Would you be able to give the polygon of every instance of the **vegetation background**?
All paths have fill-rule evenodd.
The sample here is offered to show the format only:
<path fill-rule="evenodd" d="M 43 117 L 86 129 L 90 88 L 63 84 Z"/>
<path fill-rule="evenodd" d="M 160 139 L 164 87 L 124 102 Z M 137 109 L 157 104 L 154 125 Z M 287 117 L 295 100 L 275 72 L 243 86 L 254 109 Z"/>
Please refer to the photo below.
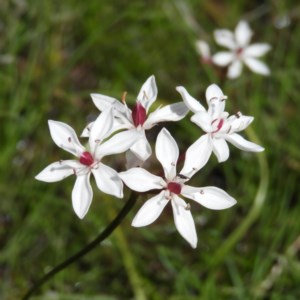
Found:
<path fill-rule="evenodd" d="M 266 149 L 263 154 L 244 153 L 231 146 L 231 159 L 219 165 L 214 156 L 192 181 L 197 186 L 217 185 L 237 199 L 238 205 L 226 211 L 211 211 L 192 203 L 192 212 L 196 222 L 199 241 L 198 247 L 195 251 L 177 234 L 171 212 L 166 210 L 157 222 L 141 230 L 131 227 L 131 220 L 146 197 L 142 198 L 119 228 L 105 243 L 45 284 L 34 299 L 97 299 L 101 300 L 130 299 L 169 299 L 173 300 L 212 299 L 272 299 L 289 300 L 300 299 L 300 205 L 299 201 L 300 157 L 299 145 L 300 111 L 299 84 L 300 6 L 298 1 L 200 1 L 192 0 L 156 1 L 39 0 L 5 0 L 0 2 L 0 196 L 0 298 L 7 300 L 19 299 L 38 278 L 89 242 L 109 223 L 121 208 L 125 200 L 115 199 L 95 190 L 94 200 L 87 216 L 81 221 L 74 214 L 71 204 L 72 177 L 53 185 L 34 180 L 34 176 L 51 162 L 70 157 L 67 153 L 57 147 L 50 138 L 47 120 L 52 119 L 68 123 L 80 133 L 89 120 L 99 115 L 89 95 L 96 92 L 120 98 L 124 91 L 128 91 L 127 102 L 132 104 L 142 84 L 151 74 L 155 74 L 159 92 L 158 105 L 176 102 L 181 99 L 174 87 L 182 84 L 198 99 L 204 100 L 205 90 L 210 83 L 217 83 L 228 97 L 227 110 L 232 113 L 239 111 L 256 117 L 246 134 L 247 138 L 263 145 Z M 195 49 L 195 41 L 200 38 L 208 41 L 215 52 L 219 49 L 213 41 L 212 34 L 216 28 L 227 28 L 233 30 L 240 19 L 246 19 L 255 33 L 253 41 L 270 43 L 273 49 L 263 58 L 273 72 L 269 78 L 254 74 L 245 68 L 241 77 L 235 80 L 226 80 L 224 71 L 202 63 Z M 203 132 L 187 118 L 177 124 L 165 124 L 178 142 L 182 151 Z M 124 155 L 107 158 L 106 162 L 120 170 L 124 169 Z M 150 139 L 154 142 L 159 126 L 151 134 Z M 158 164 L 153 157 L 151 164 L 154 171 Z"/>

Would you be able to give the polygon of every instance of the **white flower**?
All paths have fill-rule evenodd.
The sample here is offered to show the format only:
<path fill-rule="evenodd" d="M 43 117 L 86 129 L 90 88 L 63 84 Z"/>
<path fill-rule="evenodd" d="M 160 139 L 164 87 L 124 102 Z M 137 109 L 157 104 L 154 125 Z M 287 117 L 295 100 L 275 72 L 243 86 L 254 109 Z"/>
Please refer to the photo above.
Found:
<path fill-rule="evenodd" d="M 194 221 L 190 209 L 190 205 L 185 202 L 180 196 L 182 196 L 197 202 L 202 205 L 208 208 L 218 210 L 228 208 L 235 204 L 236 200 L 231 197 L 224 191 L 215 187 L 207 187 L 199 188 L 186 185 L 185 182 L 191 178 L 187 177 L 194 172 L 192 165 L 185 166 L 186 171 L 177 174 L 176 170 L 176 166 L 179 154 L 179 150 L 176 142 L 167 130 L 163 128 L 158 135 L 155 149 L 156 155 L 164 170 L 164 178 L 152 174 L 142 168 L 133 168 L 118 174 L 128 187 L 139 192 L 144 192 L 155 189 L 161 190 L 158 194 L 144 203 L 133 220 L 132 225 L 136 227 L 146 226 L 154 222 L 159 216 L 166 205 L 171 202 L 174 218 L 176 228 L 183 238 L 187 240 L 193 248 L 196 248 L 197 242 L 197 236 Z M 192 154 L 187 150 L 187 156 Z M 191 162 L 193 157 L 187 160 Z"/>
<path fill-rule="evenodd" d="M 123 197 L 123 184 L 115 170 L 105 165 L 101 161 L 104 156 L 124 152 L 134 143 L 134 136 L 130 135 L 126 132 L 122 132 L 115 135 L 102 143 L 103 139 L 107 138 L 111 130 L 113 123 L 113 114 L 110 108 L 99 115 L 90 133 L 89 142 L 89 150 L 81 145 L 75 132 L 69 125 L 61 122 L 49 120 L 48 122 L 51 136 L 56 145 L 79 158 L 75 160 L 63 160 L 53 163 L 48 166 L 35 177 L 38 180 L 49 182 L 57 182 L 73 174 L 77 177 L 72 193 L 72 203 L 75 212 L 81 220 L 86 214 L 92 201 L 93 193 L 89 180 L 91 172 L 94 176 L 98 187 L 102 192 L 121 198 Z"/>
<path fill-rule="evenodd" d="M 124 99 L 123 103 L 114 98 L 99 94 L 92 94 L 91 96 L 96 107 L 101 111 L 110 107 L 114 107 L 114 125 L 113 130 L 127 129 L 129 133 L 136 136 L 136 141 L 130 149 L 140 160 L 145 161 L 152 153 L 151 147 L 145 135 L 145 130 L 149 130 L 158 123 L 166 121 L 177 121 L 182 119 L 187 113 L 188 109 L 183 102 L 173 104 L 160 108 L 160 107 L 153 112 L 149 113 L 150 106 L 155 102 L 157 95 L 157 88 L 154 76 L 150 76 L 143 85 L 137 97 L 136 104 L 132 110 L 128 108 Z M 81 136 L 88 136 L 88 131 L 94 124 L 89 124 Z M 139 132 L 139 136 L 135 134 Z"/>
<path fill-rule="evenodd" d="M 226 29 L 215 30 L 214 35 L 216 43 L 229 49 L 231 51 L 224 51 L 213 55 L 212 60 L 216 65 L 223 66 L 229 66 L 227 76 L 232 79 L 237 77 L 241 74 L 242 68 L 242 63 L 246 64 L 253 72 L 258 73 L 264 75 L 269 75 L 270 71 L 266 64 L 257 59 L 267 53 L 271 48 L 269 44 L 263 43 L 258 43 L 249 45 L 252 34 L 253 34 L 247 22 L 245 21 L 240 21 L 237 26 L 234 33 Z"/>
<path fill-rule="evenodd" d="M 176 87 L 177 91 L 180 93 L 185 103 L 194 114 L 191 119 L 195 123 L 207 133 L 200 137 L 189 149 L 190 152 L 199 154 L 202 158 L 197 158 L 194 153 L 195 159 L 192 161 L 198 170 L 204 165 L 213 151 L 220 163 L 227 160 L 229 156 L 229 148 L 227 144 L 227 141 L 231 143 L 238 148 L 245 151 L 259 152 L 264 150 L 264 148 L 254 143 L 247 141 L 240 135 L 236 133 L 245 129 L 252 122 L 254 118 L 250 116 L 243 116 L 241 112 L 229 117 L 228 113 L 224 111 L 225 107 L 225 100 L 227 98 L 216 84 L 211 84 L 206 91 L 206 98 L 208 106 L 208 111 L 195 99 L 188 93 L 184 87 Z"/>

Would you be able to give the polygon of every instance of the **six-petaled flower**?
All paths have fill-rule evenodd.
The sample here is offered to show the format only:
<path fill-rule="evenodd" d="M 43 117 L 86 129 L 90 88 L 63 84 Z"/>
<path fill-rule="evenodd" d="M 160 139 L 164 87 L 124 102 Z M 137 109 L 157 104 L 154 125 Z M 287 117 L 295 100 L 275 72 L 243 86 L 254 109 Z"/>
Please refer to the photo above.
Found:
<path fill-rule="evenodd" d="M 134 137 L 126 132 L 118 133 L 109 139 L 106 139 L 110 134 L 113 123 L 113 117 L 112 110 L 110 108 L 99 115 L 90 133 L 88 149 L 81 145 L 75 132 L 70 126 L 64 123 L 50 120 L 49 125 L 51 136 L 56 145 L 76 156 L 77 160 L 61 160 L 51 164 L 38 174 L 35 178 L 42 181 L 49 182 L 54 182 L 59 181 L 73 174 L 77 176 L 72 193 L 72 199 L 73 209 L 79 218 L 83 218 L 86 214 L 92 201 L 93 193 L 90 183 L 90 173 L 94 175 L 97 186 L 102 192 L 121 198 L 123 197 L 123 185 L 116 171 L 110 167 L 102 163 L 101 159 L 105 156 L 124 152 L 134 143 Z"/>
<path fill-rule="evenodd" d="M 248 141 L 237 133 L 245 129 L 252 122 L 254 118 L 250 116 L 244 116 L 239 112 L 236 114 L 231 116 L 226 112 L 224 110 L 227 97 L 216 84 L 211 84 L 206 91 L 206 98 L 208 106 L 208 111 L 195 99 L 190 95 L 184 87 L 177 87 L 177 90 L 181 95 L 185 103 L 194 114 L 191 119 L 195 123 L 207 134 L 201 136 L 189 149 L 189 151 L 198 153 L 199 156 L 195 158 L 194 162 L 198 171 L 206 162 L 210 157 L 212 150 L 220 163 L 227 160 L 229 156 L 229 148 L 227 142 L 229 142 L 238 148 L 245 151 L 259 152 L 264 150 L 264 148 L 254 143 Z"/>
<path fill-rule="evenodd" d="M 157 108 L 154 112 L 149 113 L 150 108 L 157 98 L 157 88 L 154 76 L 150 76 L 143 85 L 137 97 L 136 103 L 132 110 L 127 105 L 125 101 L 121 102 L 114 98 L 99 94 L 92 94 L 91 96 L 96 107 L 101 111 L 113 106 L 114 116 L 114 130 L 126 129 L 132 135 L 136 136 L 136 141 L 130 149 L 142 162 L 148 159 L 152 152 L 151 147 L 146 137 L 145 131 L 150 129 L 158 123 L 168 121 L 179 121 L 187 114 L 188 109 L 184 103 L 180 102 Z M 83 136 L 88 136 L 90 128 L 92 128 L 93 122 L 87 126 L 82 135 Z"/>
<path fill-rule="evenodd" d="M 257 59 L 267 53 L 271 48 L 269 44 L 265 43 L 257 43 L 250 45 L 250 41 L 253 34 L 247 22 L 243 20 L 238 23 L 238 24 L 234 32 L 224 29 L 215 30 L 214 35 L 217 44 L 218 44 L 229 49 L 229 51 L 223 51 L 216 54 L 212 56 L 212 60 L 215 64 L 223 67 L 228 66 L 227 76 L 232 79 L 237 77 L 241 74 L 243 62 L 249 69 L 256 73 L 264 75 L 269 75 L 270 71 L 266 64 L 261 61 Z"/>
<path fill-rule="evenodd" d="M 185 165 L 181 172 L 177 175 L 176 167 L 179 154 L 179 150 L 176 142 L 169 132 L 163 127 L 157 138 L 155 151 L 156 155 L 164 170 L 164 177 L 154 175 L 142 168 L 132 168 L 124 172 L 119 173 L 119 175 L 127 186 L 136 191 L 141 192 L 145 192 L 154 189 L 161 190 L 158 194 L 145 202 L 138 212 L 131 224 L 136 227 L 146 226 L 154 222 L 160 215 L 166 205 L 170 202 L 172 206 L 175 225 L 178 231 L 190 244 L 195 249 L 197 245 L 197 236 L 194 221 L 191 212 L 191 206 L 180 197 L 184 197 L 197 202 L 202 205 L 208 208 L 217 210 L 229 208 L 235 204 L 236 200 L 230 196 L 224 191 L 215 187 L 204 187 L 200 188 L 187 185 L 184 183 L 189 180 L 194 171 L 191 163 L 197 154 L 187 151 L 186 156 L 190 155 L 193 157 L 185 157 L 189 164 Z"/>

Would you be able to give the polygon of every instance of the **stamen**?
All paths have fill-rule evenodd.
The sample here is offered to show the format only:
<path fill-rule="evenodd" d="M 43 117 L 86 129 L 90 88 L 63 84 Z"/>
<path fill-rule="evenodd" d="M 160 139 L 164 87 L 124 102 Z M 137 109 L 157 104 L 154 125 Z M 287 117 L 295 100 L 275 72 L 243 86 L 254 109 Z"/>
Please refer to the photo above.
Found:
<path fill-rule="evenodd" d="M 124 105 L 126 104 L 126 101 L 127 91 L 124 91 L 122 95 L 121 100 Z"/>
<path fill-rule="evenodd" d="M 228 131 L 227 129 L 227 134 L 229 134 L 231 130 L 232 126 L 230 124 Z"/>
<path fill-rule="evenodd" d="M 190 178 L 186 176 L 181 174 L 178 174 L 177 176 L 182 179 L 188 179 Z M 194 169 L 194 168 L 193 167 L 193 169 Z"/>
<path fill-rule="evenodd" d="M 185 208 L 185 210 L 191 210 L 191 206 L 188 202 Z"/>
<path fill-rule="evenodd" d="M 242 112 L 238 112 L 234 115 L 238 118 L 240 118 L 242 114 L 240 113 Z"/>
<path fill-rule="evenodd" d="M 143 91 L 143 93 L 144 99 L 148 100 L 148 97 L 145 91 Z"/>

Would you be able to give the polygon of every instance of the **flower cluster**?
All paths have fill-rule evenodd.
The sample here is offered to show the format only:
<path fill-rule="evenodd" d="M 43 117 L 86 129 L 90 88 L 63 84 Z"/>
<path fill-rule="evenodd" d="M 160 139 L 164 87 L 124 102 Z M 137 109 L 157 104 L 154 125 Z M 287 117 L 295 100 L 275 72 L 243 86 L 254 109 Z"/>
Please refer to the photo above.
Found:
<path fill-rule="evenodd" d="M 182 198 L 186 198 L 192 200 L 210 209 L 217 210 L 229 208 L 235 204 L 236 200 L 219 188 L 210 186 L 206 187 L 193 187 L 185 183 L 206 164 L 212 152 L 216 155 L 219 162 L 227 160 L 229 156 L 228 142 L 243 150 L 256 152 L 263 151 L 262 147 L 246 140 L 237 133 L 244 129 L 253 121 L 253 117 L 244 116 L 240 113 L 231 116 L 224 110 L 226 97 L 217 85 L 213 84 L 206 89 L 207 110 L 182 87 L 176 87 L 184 101 L 161 107 L 150 113 L 150 106 L 155 102 L 157 95 L 157 88 L 154 76 L 150 76 L 143 85 L 137 97 L 136 103 L 132 109 L 127 106 L 124 95 L 121 102 L 111 97 L 99 94 L 91 94 L 93 102 L 101 112 L 97 119 L 86 127 L 82 133 L 82 137 L 88 139 L 86 148 L 81 144 L 75 132 L 69 125 L 57 121 L 49 120 L 50 135 L 57 146 L 73 154 L 77 159 L 63 160 L 52 163 L 37 175 L 36 179 L 47 182 L 54 182 L 59 181 L 71 175 L 75 175 L 76 179 L 72 194 L 73 209 L 79 218 L 83 218 L 88 211 L 93 197 L 93 193 L 90 182 L 90 174 L 94 176 L 98 189 L 105 193 L 119 198 L 123 198 L 123 183 L 136 192 L 158 191 L 156 195 L 146 201 L 136 215 L 132 223 L 135 227 L 146 226 L 154 222 L 160 215 L 166 205 L 170 202 L 173 210 L 175 226 L 184 239 L 188 241 L 194 249 L 197 244 L 197 236 L 194 221 L 191 212 L 191 205 Z M 163 176 L 158 176 L 141 167 L 136 167 L 152 156 L 152 148 L 147 139 L 145 132 L 160 122 L 173 121 L 178 121 L 185 117 L 190 110 L 195 114 L 190 119 L 199 126 L 205 133 L 186 150 L 185 159 L 182 170 L 178 173 L 177 166 L 179 155 L 179 150 L 175 140 L 166 128 L 162 128 L 157 137 L 155 148 L 155 154 L 163 169 Z M 103 163 L 103 157 L 121 153 L 128 151 L 136 162 L 131 168 L 119 173 Z"/>
<path fill-rule="evenodd" d="M 242 71 L 243 63 L 253 72 L 263 75 L 269 75 L 270 71 L 266 64 L 258 59 L 265 54 L 271 49 L 270 45 L 266 43 L 256 43 L 250 45 L 250 41 L 253 34 L 247 22 L 243 20 L 237 24 L 234 32 L 224 29 L 214 30 L 214 37 L 217 44 L 228 49 L 228 51 L 222 51 L 211 56 L 209 46 L 204 40 L 198 40 L 196 43 L 197 52 L 202 56 L 203 63 L 213 63 L 218 66 L 224 67 L 228 67 L 227 73 L 227 77 L 233 79 L 239 77 Z"/>

